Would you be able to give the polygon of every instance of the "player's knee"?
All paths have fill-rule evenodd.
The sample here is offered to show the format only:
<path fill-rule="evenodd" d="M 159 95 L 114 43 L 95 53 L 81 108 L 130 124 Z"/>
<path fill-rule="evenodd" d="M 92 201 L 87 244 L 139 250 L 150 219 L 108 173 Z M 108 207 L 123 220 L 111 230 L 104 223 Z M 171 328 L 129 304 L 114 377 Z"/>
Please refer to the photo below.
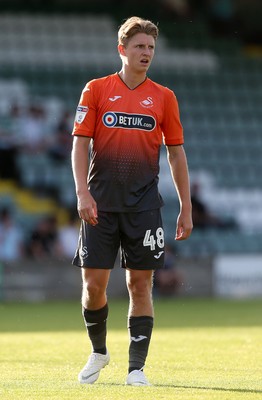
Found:
<path fill-rule="evenodd" d="M 142 297 L 150 293 L 152 289 L 152 285 L 151 280 L 141 279 L 135 279 L 130 277 L 130 278 L 127 282 L 127 286 L 129 293 L 133 295 L 134 296 L 140 296 Z"/>
<path fill-rule="evenodd" d="M 83 298 L 93 300 L 98 299 L 103 296 L 104 296 L 104 288 L 96 281 L 86 281 L 84 282 L 83 283 Z"/>

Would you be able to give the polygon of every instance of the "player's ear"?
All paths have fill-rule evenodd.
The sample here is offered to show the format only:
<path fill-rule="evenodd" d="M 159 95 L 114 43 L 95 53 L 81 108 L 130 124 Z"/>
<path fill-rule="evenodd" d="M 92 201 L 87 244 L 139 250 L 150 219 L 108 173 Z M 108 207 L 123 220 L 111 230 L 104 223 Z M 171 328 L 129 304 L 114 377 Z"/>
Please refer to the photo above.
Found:
<path fill-rule="evenodd" d="M 120 44 L 119 46 L 118 44 L 118 50 L 119 54 L 125 56 L 125 47 L 124 46 Z"/>

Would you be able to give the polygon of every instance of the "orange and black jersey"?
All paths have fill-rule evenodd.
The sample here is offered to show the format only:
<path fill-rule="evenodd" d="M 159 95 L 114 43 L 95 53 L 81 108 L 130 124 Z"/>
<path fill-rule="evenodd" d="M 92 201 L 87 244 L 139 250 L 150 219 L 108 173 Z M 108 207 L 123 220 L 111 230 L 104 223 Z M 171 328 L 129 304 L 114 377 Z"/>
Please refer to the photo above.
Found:
<path fill-rule="evenodd" d="M 180 120 L 177 99 L 172 91 L 154 82 L 148 78 L 133 90 L 129 89 L 117 74 L 114 74 L 88 82 L 82 93 L 76 114 L 73 135 L 92 137 L 92 143 L 88 181 L 90 191 L 97 203 L 99 210 L 115 212 L 137 212 L 161 207 L 163 202 L 158 190 L 159 159 L 161 144 L 172 145 L 183 145 L 183 131 Z"/>

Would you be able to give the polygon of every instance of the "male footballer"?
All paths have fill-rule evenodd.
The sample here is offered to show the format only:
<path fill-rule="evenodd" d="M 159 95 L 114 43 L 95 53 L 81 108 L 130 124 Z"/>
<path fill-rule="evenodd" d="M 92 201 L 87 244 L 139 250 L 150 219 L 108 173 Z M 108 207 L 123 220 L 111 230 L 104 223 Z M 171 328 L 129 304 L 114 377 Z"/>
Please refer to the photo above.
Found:
<path fill-rule="evenodd" d="M 137 17 L 131 17 L 125 21 L 118 31 L 118 51 L 123 64 L 120 72 L 88 82 L 82 92 L 76 115 L 73 131 L 72 167 L 76 190 L 78 211 L 81 221 L 79 244 L 73 261 L 74 265 L 81 267 L 83 284 L 82 293 L 82 313 L 92 347 L 92 352 L 86 364 L 79 374 L 78 379 L 82 384 L 92 384 L 98 379 L 100 372 L 110 361 L 106 340 L 107 332 L 108 303 L 106 290 L 119 248 L 121 253 L 121 266 L 126 270 L 126 283 L 129 295 L 128 326 L 130 338 L 128 367 L 126 385 L 145 386 L 149 384 L 144 372 L 154 321 L 154 313 L 152 296 L 153 271 L 164 266 L 165 241 L 161 215 L 162 199 L 158 189 L 158 181 L 160 148 L 163 142 L 167 149 L 167 157 L 180 205 L 180 210 L 176 223 L 175 240 L 185 240 L 191 235 L 192 227 L 190 189 L 186 156 L 183 147 L 183 131 L 180 120 L 177 99 L 172 91 L 154 82 L 147 77 L 147 72 L 153 59 L 158 32 L 158 27 L 150 21 Z"/>

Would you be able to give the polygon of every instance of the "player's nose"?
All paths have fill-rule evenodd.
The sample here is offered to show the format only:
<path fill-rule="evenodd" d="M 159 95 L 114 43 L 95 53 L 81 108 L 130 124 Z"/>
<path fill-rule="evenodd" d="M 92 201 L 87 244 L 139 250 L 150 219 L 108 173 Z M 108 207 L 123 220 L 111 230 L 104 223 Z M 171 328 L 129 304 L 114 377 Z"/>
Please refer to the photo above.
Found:
<path fill-rule="evenodd" d="M 148 46 L 144 48 L 144 53 L 143 51 L 144 55 L 149 56 L 151 55 L 151 52 L 149 47 Z"/>

